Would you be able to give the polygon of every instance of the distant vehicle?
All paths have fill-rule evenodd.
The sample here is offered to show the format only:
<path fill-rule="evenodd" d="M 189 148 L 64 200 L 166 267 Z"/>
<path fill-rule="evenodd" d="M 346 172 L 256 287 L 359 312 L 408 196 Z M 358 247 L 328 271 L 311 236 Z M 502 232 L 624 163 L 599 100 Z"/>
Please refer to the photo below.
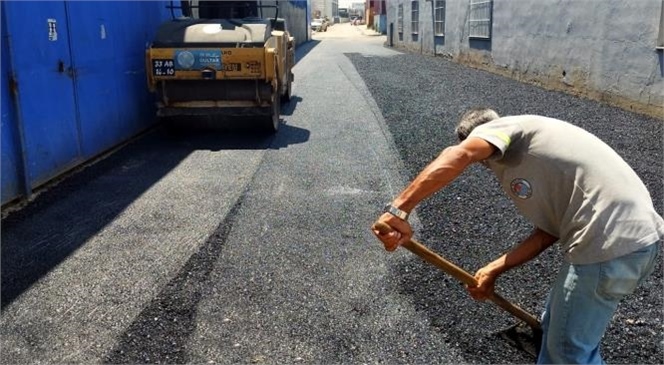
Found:
<path fill-rule="evenodd" d="M 351 25 L 359 25 L 363 24 L 363 17 L 359 16 L 355 17 L 352 17 L 350 23 L 351 21 Z"/>
<path fill-rule="evenodd" d="M 324 19 L 314 19 L 311 23 L 311 28 L 313 31 L 320 32 L 326 32 L 328 27 L 328 22 Z"/>
<path fill-rule="evenodd" d="M 339 7 L 338 12 L 339 23 L 344 23 L 349 22 L 350 19 L 349 14 L 349 10 L 346 8 L 340 8 Z"/>

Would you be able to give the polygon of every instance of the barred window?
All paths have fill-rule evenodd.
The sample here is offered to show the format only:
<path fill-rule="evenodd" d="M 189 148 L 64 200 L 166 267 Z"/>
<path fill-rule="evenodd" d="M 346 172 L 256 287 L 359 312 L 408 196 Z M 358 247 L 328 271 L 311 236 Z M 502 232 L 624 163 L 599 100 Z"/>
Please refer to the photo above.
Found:
<path fill-rule="evenodd" d="M 469 36 L 472 38 L 478 38 L 489 39 L 491 34 L 492 14 L 492 0 L 470 0 L 470 31 Z"/>
<path fill-rule="evenodd" d="M 411 31 L 413 34 L 417 34 L 419 29 L 419 1 L 412 1 L 411 4 Z"/>
<path fill-rule="evenodd" d="M 444 36 L 445 24 L 445 0 L 435 0 L 434 7 L 434 32 L 436 36 Z"/>
<path fill-rule="evenodd" d="M 403 14 L 403 4 L 400 4 L 398 7 L 398 25 L 397 23 L 398 31 L 399 33 L 403 33 L 403 21 L 404 23 Z"/>
<path fill-rule="evenodd" d="M 657 43 L 657 49 L 664 49 L 664 0 L 662 0 L 660 19 L 659 31 Z"/>

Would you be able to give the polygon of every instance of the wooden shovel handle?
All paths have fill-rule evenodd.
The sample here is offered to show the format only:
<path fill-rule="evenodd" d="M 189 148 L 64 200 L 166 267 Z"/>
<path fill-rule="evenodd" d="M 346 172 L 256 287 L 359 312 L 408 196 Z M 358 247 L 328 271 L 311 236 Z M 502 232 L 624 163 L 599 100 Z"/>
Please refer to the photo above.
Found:
<path fill-rule="evenodd" d="M 442 270 L 468 286 L 477 286 L 478 282 L 473 275 L 427 248 L 427 247 L 412 238 L 401 246 Z M 509 313 L 525 322 L 531 327 L 535 329 L 541 329 L 540 322 L 532 315 L 494 292 L 488 299 Z M 393 231 L 392 227 L 378 221 L 372 228 L 376 230 L 382 235 L 386 234 Z"/>

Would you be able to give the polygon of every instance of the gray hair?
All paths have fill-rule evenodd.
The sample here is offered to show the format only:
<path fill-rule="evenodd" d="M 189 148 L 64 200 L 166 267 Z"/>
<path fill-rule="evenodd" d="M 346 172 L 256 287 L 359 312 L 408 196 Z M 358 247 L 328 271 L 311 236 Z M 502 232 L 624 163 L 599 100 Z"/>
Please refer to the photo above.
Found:
<path fill-rule="evenodd" d="M 463 114 L 455 130 L 458 137 L 459 141 L 464 141 L 474 129 L 478 126 L 499 118 L 499 115 L 494 110 L 487 108 L 474 108 Z"/>

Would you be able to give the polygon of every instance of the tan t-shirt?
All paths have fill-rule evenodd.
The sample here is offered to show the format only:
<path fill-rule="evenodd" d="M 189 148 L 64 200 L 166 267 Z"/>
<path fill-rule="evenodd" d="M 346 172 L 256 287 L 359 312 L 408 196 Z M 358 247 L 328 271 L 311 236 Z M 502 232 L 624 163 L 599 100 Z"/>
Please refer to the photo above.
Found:
<path fill-rule="evenodd" d="M 519 211 L 536 226 L 552 235 L 559 237 L 566 260 L 574 264 L 597 263 L 621 256 L 658 241 L 664 234 L 664 220 L 655 211 L 651 197 L 646 187 L 634 171 L 616 152 L 594 135 L 574 125 L 555 119 L 532 115 L 523 115 L 500 118 L 475 128 L 469 136 L 483 139 L 496 146 L 499 151 L 486 162 L 496 175 L 503 189 L 514 202 Z"/>

